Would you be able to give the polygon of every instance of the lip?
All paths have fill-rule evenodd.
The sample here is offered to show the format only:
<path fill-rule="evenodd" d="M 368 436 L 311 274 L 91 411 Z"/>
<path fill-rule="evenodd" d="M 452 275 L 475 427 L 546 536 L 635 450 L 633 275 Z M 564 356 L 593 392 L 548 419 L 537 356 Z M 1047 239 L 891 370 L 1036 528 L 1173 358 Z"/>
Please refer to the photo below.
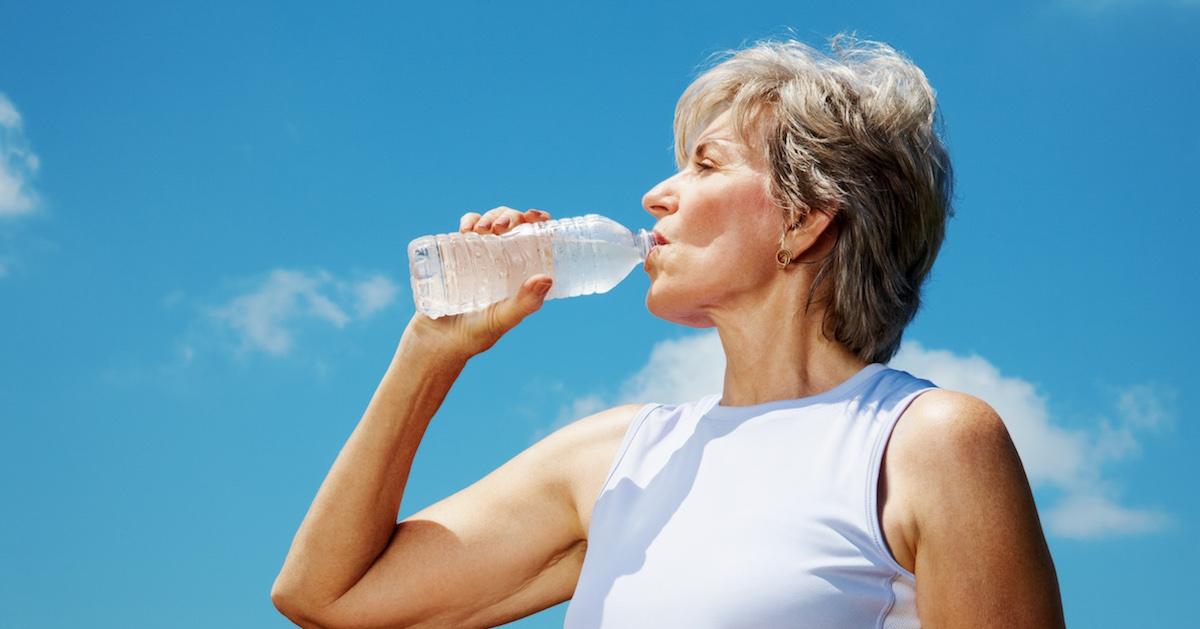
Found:
<path fill-rule="evenodd" d="M 649 253 L 643 263 L 643 270 L 648 273 L 649 271 L 649 265 L 651 260 L 655 255 L 656 251 L 663 245 L 658 245 L 650 249 Z"/>
<path fill-rule="evenodd" d="M 656 230 L 653 230 L 652 232 L 658 245 L 664 245 L 669 244 L 669 240 L 662 234 Z"/>

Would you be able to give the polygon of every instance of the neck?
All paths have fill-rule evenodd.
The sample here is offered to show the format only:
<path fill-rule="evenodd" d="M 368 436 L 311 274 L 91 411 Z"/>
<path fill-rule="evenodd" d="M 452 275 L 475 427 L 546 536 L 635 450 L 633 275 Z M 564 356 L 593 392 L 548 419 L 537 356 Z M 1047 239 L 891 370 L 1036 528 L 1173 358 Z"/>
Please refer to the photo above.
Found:
<path fill-rule="evenodd" d="M 731 312 L 712 313 L 712 319 L 717 328 L 726 359 L 723 394 L 720 404 L 727 406 L 748 406 L 772 401 L 808 397 L 831 389 L 848 379 L 868 364 L 839 343 L 825 338 L 821 331 L 822 310 L 815 307 L 807 313 L 803 312 L 803 295 L 797 296 L 798 291 L 778 290 L 765 300 Z M 793 316 L 780 316 L 788 312 L 795 312 Z"/>

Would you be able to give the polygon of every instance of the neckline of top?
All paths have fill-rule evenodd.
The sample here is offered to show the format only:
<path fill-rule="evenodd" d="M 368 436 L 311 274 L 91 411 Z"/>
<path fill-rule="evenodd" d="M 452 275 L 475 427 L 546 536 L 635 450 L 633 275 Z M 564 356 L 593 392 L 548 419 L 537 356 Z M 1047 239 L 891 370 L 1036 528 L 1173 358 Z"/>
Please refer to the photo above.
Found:
<path fill-rule="evenodd" d="M 846 397 L 873 376 L 888 368 L 880 363 L 869 363 L 849 378 L 832 388 L 813 395 L 800 398 L 771 401 L 747 406 L 725 406 L 720 404 L 721 394 L 713 394 L 703 418 L 721 420 L 732 420 L 743 419 L 776 410 L 800 408 L 818 403 Z"/>

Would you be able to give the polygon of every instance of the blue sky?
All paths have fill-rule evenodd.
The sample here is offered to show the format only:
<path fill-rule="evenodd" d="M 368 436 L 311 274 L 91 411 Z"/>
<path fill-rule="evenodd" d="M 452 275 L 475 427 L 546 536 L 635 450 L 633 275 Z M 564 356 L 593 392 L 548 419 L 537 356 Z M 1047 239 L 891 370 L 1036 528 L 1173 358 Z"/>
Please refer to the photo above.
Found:
<path fill-rule="evenodd" d="M 1191 622 L 1200 505 L 1190 453 L 1200 446 L 1189 366 L 1197 351 L 1194 175 L 1200 162 L 1200 4 L 1194 0 L 1045 1 L 999 3 L 752 3 L 524 3 L 356 4 L 352 10 L 300 3 L 221 3 L 186 9 L 155 3 L 0 2 L 0 422 L 0 482 L 6 504 L 0 524 L 0 608 L 11 627 L 287 627 L 268 601 L 269 588 L 310 500 L 374 390 L 413 311 L 403 247 L 415 236 L 455 229 L 460 213 L 503 205 L 541 208 L 557 216 L 599 212 L 635 228 L 653 225 L 639 204 L 642 192 L 673 171 L 670 122 L 675 100 L 709 53 L 791 30 L 814 45 L 842 29 L 889 42 L 921 64 L 939 94 L 958 181 L 956 217 L 896 366 L 985 398 L 1004 415 L 1030 474 L 1072 627 L 1183 626 Z M 644 309 L 645 275 L 638 271 L 608 294 L 553 302 L 468 366 L 424 437 L 400 515 L 405 516 L 470 484 L 564 422 L 618 401 L 676 401 L 719 389 L 721 357 L 711 335 L 657 320 Z M 560 627 L 565 603 L 513 626 Z"/>

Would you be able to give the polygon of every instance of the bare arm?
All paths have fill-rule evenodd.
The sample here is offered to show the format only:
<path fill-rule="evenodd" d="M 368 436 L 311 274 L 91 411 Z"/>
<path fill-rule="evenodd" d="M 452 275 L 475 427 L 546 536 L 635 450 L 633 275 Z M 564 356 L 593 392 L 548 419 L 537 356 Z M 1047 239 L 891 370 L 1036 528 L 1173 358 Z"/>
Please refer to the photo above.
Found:
<path fill-rule="evenodd" d="M 939 390 L 919 397 L 908 411 L 920 426 L 918 447 L 909 451 L 921 453 L 907 462 L 922 480 L 916 495 L 917 531 L 916 549 L 917 607 L 923 625 L 942 628 L 987 627 L 1051 629 L 1064 626 L 1063 610 L 1056 573 L 1021 460 L 1001 418 L 985 403 L 969 395 Z"/>
<path fill-rule="evenodd" d="M 366 574 L 352 589 L 326 610 L 328 619 L 340 627 L 492 627 L 522 618 L 572 597 L 581 571 L 587 545 L 574 489 L 580 475 L 572 469 L 600 462 L 607 466 L 638 405 L 612 408 L 577 421 L 543 439 L 470 486 L 418 512 L 396 525 L 394 537 Z"/>
<path fill-rule="evenodd" d="M 299 529 L 272 591 L 272 599 L 285 612 L 326 608 L 358 582 L 385 547 L 391 537 L 415 453 L 430 421 L 467 361 L 461 356 L 437 357 L 425 352 L 407 330 L 363 417 L 334 462 Z M 305 614 L 299 612 L 293 619 L 300 622 Z"/>
<path fill-rule="evenodd" d="M 304 547 L 300 533 L 282 573 L 272 598 L 289 617 L 307 627 L 389 627 L 393 626 L 490 627 L 529 615 L 572 597 L 586 550 L 586 535 L 579 511 L 584 501 L 594 501 L 597 488 L 588 483 L 594 478 L 601 478 L 638 407 L 630 404 L 592 415 L 554 432 L 470 486 L 395 524 L 396 506 L 365 497 L 358 514 L 340 514 L 380 529 L 357 531 L 351 523 L 339 534 L 317 528 L 317 524 L 334 525 L 333 520 L 319 521 L 309 515 L 303 530 L 317 543 Z M 333 600 L 314 600 L 289 591 L 290 584 L 303 585 L 300 568 L 318 576 L 355 568 L 355 579 L 328 585 L 324 598 L 336 589 L 346 590 Z M 412 456 L 401 452 L 406 465 L 394 472 L 400 479 L 407 475 Z M 351 552 L 359 552 L 361 564 L 349 561 Z M 334 501 L 338 495 L 328 491 L 320 495 Z M 330 532 L 332 544 L 317 536 Z M 386 471 L 380 482 L 391 482 Z M 373 514 L 379 522 L 366 521 Z"/>
<path fill-rule="evenodd" d="M 418 572 L 413 562 L 437 531 L 412 519 L 395 523 L 412 463 L 426 428 L 470 356 L 487 350 L 509 329 L 540 307 L 545 293 L 535 289 L 546 277 L 536 276 L 526 281 L 519 295 L 479 312 L 433 320 L 417 314 L 409 324 L 384 376 L 361 419 L 329 471 L 299 529 L 271 592 L 278 609 L 303 626 L 407 626 L 441 611 L 425 609 L 420 594 L 428 594 L 429 588 L 413 581 Z M 541 532 L 546 545 L 528 549 L 526 560 L 545 563 L 537 554 L 566 555 L 577 529 L 566 515 L 573 513 L 573 503 L 563 498 L 561 483 L 545 472 L 545 452 L 563 441 L 546 439 L 527 456 L 523 455 L 488 477 L 497 479 L 482 487 L 509 486 L 524 497 L 526 510 L 519 515 L 520 533 Z M 469 516 L 504 516 L 496 511 L 504 505 L 486 501 L 492 494 L 469 488 L 461 493 L 473 496 L 450 504 Z M 446 563 L 440 571 L 420 573 L 443 585 L 450 572 L 472 567 L 461 563 Z M 425 510 L 449 516 L 449 507 L 440 504 Z M 462 225 L 469 229 L 480 217 L 468 214 Z M 493 214 L 516 212 L 500 207 Z M 476 563 L 488 561 L 487 555 L 475 558 Z M 521 221 L 510 215 L 510 227 Z"/>

